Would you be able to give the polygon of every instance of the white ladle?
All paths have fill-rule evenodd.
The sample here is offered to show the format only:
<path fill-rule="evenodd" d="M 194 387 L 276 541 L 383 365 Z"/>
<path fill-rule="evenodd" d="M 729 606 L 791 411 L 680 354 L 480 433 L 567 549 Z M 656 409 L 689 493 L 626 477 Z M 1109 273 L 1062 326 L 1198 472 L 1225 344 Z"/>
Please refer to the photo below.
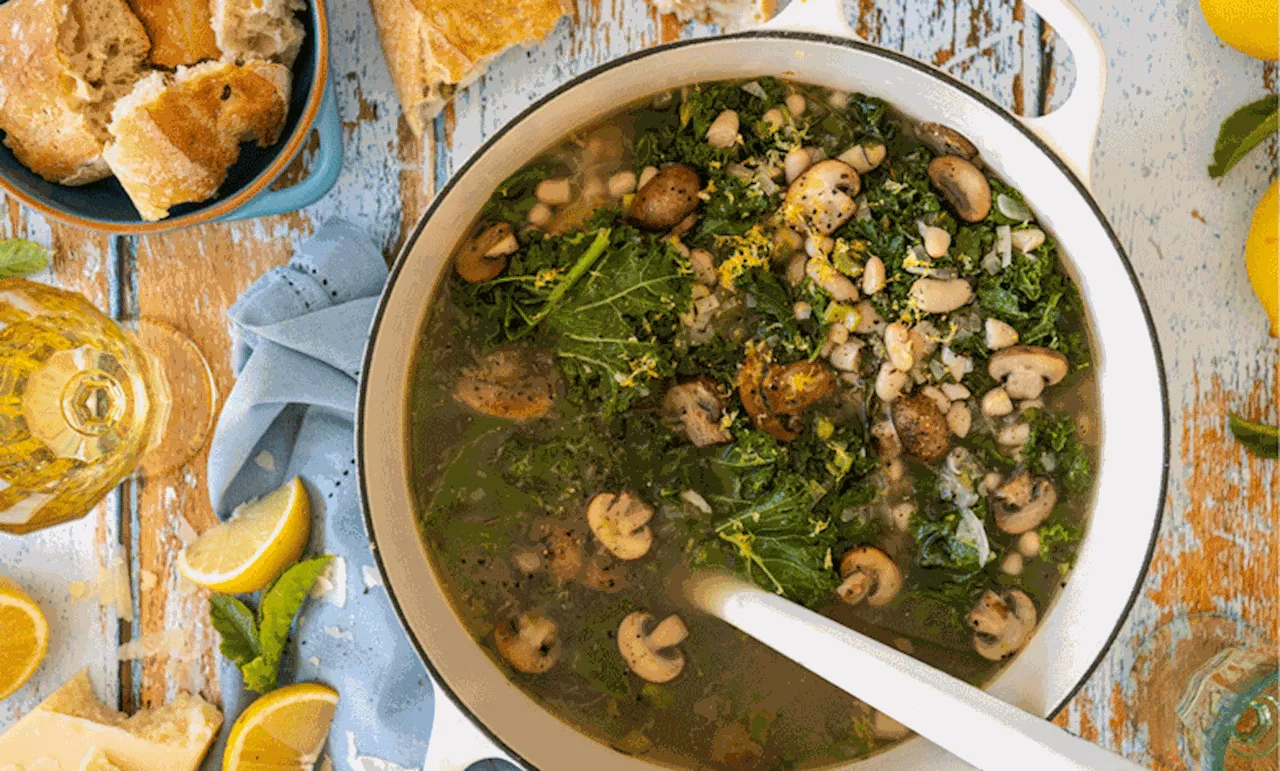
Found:
<path fill-rule="evenodd" d="M 722 572 L 705 571 L 692 574 L 683 584 L 684 595 L 699 608 L 741 630 L 967 762 L 986 771 L 1046 771 L 1064 769 L 1095 771 L 1130 771 L 1144 768 L 1099 746 L 1079 738 L 1045 720 L 1009 704 L 969 684 L 783 598 Z"/>

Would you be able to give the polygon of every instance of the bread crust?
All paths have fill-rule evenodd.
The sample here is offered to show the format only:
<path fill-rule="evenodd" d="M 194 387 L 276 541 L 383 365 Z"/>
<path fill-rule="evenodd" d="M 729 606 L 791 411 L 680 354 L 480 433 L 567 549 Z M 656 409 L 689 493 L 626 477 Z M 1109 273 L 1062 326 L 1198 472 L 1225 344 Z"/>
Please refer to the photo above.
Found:
<path fill-rule="evenodd" d="M 211 3 L 207 0 L 129 0 L 130 5 L 145 27 L 152 42 L 151 62 L 155 65 L 172 69 L 184 65 L 193 65 L 205 60 L 222 58 L 211 21 Z"/>
<path fill-rule="evenodd" d="M 277 142 L 287 114 L 291 72 L 283 65 L 254 59 L 238 65 L 227 59 L 179 69 L 174 77 L 156 71 L 139 82 L 131 95 L 117 102 L 109 129 L 113 139 L 103 155 L 144 219 L 152 222 L 167 217 L 171 207 L 181 203 L 204 201 L 216 195 L 231 165 L 239 158 L 241 142 L 255 140 L 263 147 Z"/>
<path fill-rule="evenodd" d="M 456 90 L 464 87 L 481 75 L 490 60 L 512 46 L 530 44 L 543 38 L 563 15 L 574 12 L 574 5 L 568 0 L 508 0 L 504 2 L 478 2 L 474 0 L 370 0 L 381 43 L 406 119 L 411 129 L 419 136 Z"/>
<path fill-rule="evenodd" d="M 0 128 L 6 132 L 5 143 L 23 164 L 48 181 L 69 185 L 82 185 L 102 179 L 110 173 L 101 153 L 108 138 L 104 118 L 113 96 L 112 89 L 88 81 L 70 66 L 63 41 L 65 32 L 75 36 L 81 31 L 67 27 L 78 23 L 73 4 L 80 0 L 11 0 L 0 6 Z M 148 43 L 143 28 L 121 0 L 103 0 L 117 26 L 113 31 L 126 42 L 132 56 L 145 56 Z M 137 61 L 133 63 L 134 79 L 141 74 Z"/>

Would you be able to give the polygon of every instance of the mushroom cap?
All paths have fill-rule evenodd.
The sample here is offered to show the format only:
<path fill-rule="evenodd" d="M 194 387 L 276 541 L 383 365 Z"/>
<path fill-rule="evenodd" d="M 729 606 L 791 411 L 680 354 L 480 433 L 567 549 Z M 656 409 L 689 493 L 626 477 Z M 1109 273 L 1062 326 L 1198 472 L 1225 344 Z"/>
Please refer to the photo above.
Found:
<path fill-rule="evenodd" d="M 663 401 L 663 410 L 669 416 L 679 421 L 691 443 L 700 448 L 731 441 L 733 436 L 720 424 L 723 409 L 723 404 L 714 381 L 706 376 L 678 384 L 667 391 Z"/>
<path fill-rule="evenodd" d="M 901 443 L 906 452 L 926 462 L 933 462 L 943 457 L 949 449 L 951 434 L 946 418 L 932 399 L 920 392 L 906 397 L 900 397 L 892 403 L 891 418 Z"/>
<path fill-rule="evenodd" d="M 653 534 L 647 524 L 653 515 L 653 509 L 627 491 L 619 494 L 599 493 L 588 503 L 587 516 L 589 526 L 599 541 L 616 557 L 623 560 L 632 560 L 642 558 L 652 546 Z"/>
<path fill-rule="evenodd" d="M 507 265 L 507 256 L 517 250 L 519 245 L 514 235 L 511 225 L 505 222 L 492 225 L 466 242 L 456 254 L 454 263 L 455 269 L 459 276 L 469 283 L 483 283 L 496 277 Z"/>
<path fill-rule="evenodd" d="M 975 630 L 974 645 L 976 651 L 987 660 L 999 661 L 1020 649 L 1029 637 L 1037 622 L 1037 612 L 1034 604 L 1024 592 L 1011 588 L 1001 595 L 989 590 L 984 593 L 975 607 L 967 616 L 966 621 Z"/>
<path fill-rule="evenodd" d="M 653 231 L 665 231 L 675 226 L 696 209 L 701 185 L 696 171 L 686 164 L 673 164 L 662 169 L 636 192 L 627 213 L 628 219 L 639 227 Z"/>
<path fill-rule="evenodd" d="M 1016 345 L 999 350 L 992 354 L 988 364 L 988 371 L 992 378 L 1002 381 L 1018 372 L 1032 372 L 1040 376 L 1047 385 L 1055 385 L 1063 380 L 1070 370 L 1066 356 L 1060 352 L 1048 348 L 1037 346 Z"/>
<path fill-rule="evenodd" d="M 496 646 L 500 654 L 516 669 L 527 674 L 540 674 L 549 670 L 558 660 L 561 648 L 557 627 L 554 621 L 536 612 L 526 612 L 517 617 L 507 619 L 497 625 L 494 632 Z"/>
<path fill-rule="evenodd" d="M 808 231 L 827 236 L 852 218 L 857 208 L 855 198 L 862 188 L 859 174 L 849 165 L 839 160 L 827 159 L 812 165 L 795 179 L 788 188 L 784 203 L 784 211 L 789 222 L 803 223 Z"/>
<path fill-rule="evenodd" d="M 1015 476 L 995 491 L 993 508 L 996 525 L 1001 531 L 1013 535 L 1021 534 L 1038 528 L 1052 513 L 1058 502 L 1057 489 L 1049 479 L 1040 477 L 1034 479 L 1024 470 Z"/>
<path fill-rule="evenodd" d="M 979 151 L 973 143 L 957 131 L 943 124 L 934 122 L 924 122 L 917 126 L 915 132 L 917 139 L 936 154 L 944 156 L 948 155 L 960 157 L 967 161 L 973 162 L 979 155 Z"/>
<path fill-rule="evenodd" d="M 633 672 L 647 681 L 659 684 L 669 682 L 677 677 L 683 669 L 685 662 L 684 654 L 674 647 L 687 638 L 688 631 L 682 620 L 676 615 L 669 616 L 649 632 L 650 627 L 654 619 L 652 615 L 642 610 L 627 615 L 620 624 L 617 637 L 619 651 L 624 661 Z"/>
<path fill-rule="evenodd" d="M 943 155 L 933 159 L 928 168 L 928 174 L 935 188 L 939 190 L 955 210 L 960 218 L 968 222 L 978 222 L 984 219 L 990 212 L 992 200 L 990 186 L 982 172 L 968 160 L 954 155 Z"/>
<path fill-rule="evenodd" d="M 856 604 L 865 599 L 872 607 L 881 607 L 894 598 L 901 589 L 902 581 L 901 571 L 885 551 L 873 546 L 865 545 L 848 550 L 841 560 L 839 571 L 844 581 L 836 592 L 848 604 Z"/>
<path fill-rule="evenodd" d="M 830 367 L 819 361 L 800 360 L 781 367 L 771 367 L 763 382 L 763 392 L 769 409 L 775 414 L 790 415 L 798 413 L 834 391 L 836 387 L 836 378 Z"/>
<path fill-rule="evenodd" d="M 554 404 L 559 381 L 554 369 L 541 362 L 530 352 L 516 347 L 508 346 L 490 352 L 473 366 L 463 371 L 455 388 L 455 395 L 458 400 L 475 411 L 495 417 L 519 421 L 531 420 L 545 416 Z"/>
<path fill-rule="evenodd" d="M 769 366 L 770 353 L 766 347 L 749 347 L 747 355 L 739 369 L 737 383 L 740 397 L 746 411 L 754 426 L 760 428 L 781 441 L 791 441 L 799 437 L 799 432 L 788 429 L 767 405 L 763 392 L 763 386 Z"/>

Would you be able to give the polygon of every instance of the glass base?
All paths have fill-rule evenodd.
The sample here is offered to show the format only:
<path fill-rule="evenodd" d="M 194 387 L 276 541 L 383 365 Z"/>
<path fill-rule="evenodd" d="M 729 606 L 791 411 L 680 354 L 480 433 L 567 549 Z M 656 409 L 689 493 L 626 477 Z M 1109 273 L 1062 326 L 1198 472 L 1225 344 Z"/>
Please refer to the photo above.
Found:
<path fill-rule="evenodd" d="M 148 356 L 152 366 L 150 395 L 155 416 L 148 448 L 139 460 L 136 471 L 141 476 L 148 478 L 162 477 L 184 466 L 201 450 L 208 439 L 214 423 L 218 399 L 217 388 L 209 363 L 194 342 L 167 322 L 151 318 L 142 318 L 137 321 L 132 335 L 135 341 Z"/>
<path fill-rule="evenodd" d="M 1265 731 L 1256 738 L 1271 744 L 1270 748 L 1216 745 L 1214 735 L 1241 733 L 1236 721 L 1243 721 L 1248 701 L 1238 703 L 1237 697 L 1249 691 L 1268 673 L 1275 673 L 1276 646 L 1265 634 L 1249 625 L 1213 612 L 1177 618 L 1151 634 L 1137 654 L 1130 676 L 1129 718 L 1135 734 L 1145 734 L 1153 767 L 1162 771 L 1272 770 L 1277 768 L 1273 730 L 1268 738 Z"/>

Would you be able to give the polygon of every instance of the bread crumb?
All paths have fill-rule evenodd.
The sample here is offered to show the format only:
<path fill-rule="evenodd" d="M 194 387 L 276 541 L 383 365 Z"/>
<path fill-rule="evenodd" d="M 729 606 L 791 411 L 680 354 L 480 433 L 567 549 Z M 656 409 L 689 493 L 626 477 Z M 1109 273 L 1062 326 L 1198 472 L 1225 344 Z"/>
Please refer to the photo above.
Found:
<path fill-rule="evenodd" d="M 337 639 L 353 640 L 353 634 L 348 630 L 344 630 L 336 626 L 329 626 L 325 628 L 326 634 L 332 638 Z"/>
<path fill-rule="evenodd" d="M 365 564 L 362 568 L 362 576 L 365 587 L 368 589 L 384 586 L 380 572 L 373 567 Z"/>
<path fill-rule="evenodd" d="M 340 608 L 345 608 L 347 595 L 347 580 L 346 561 L 340 556 L 334 556 L 325 567 L 317 579 L 310 594 L 311 599 L 321 599 Z"/>
<path fill-rule="evenodd" d="M 198 533 L 185 517 L 179 514 L 175 523 L 179 539 L 184 546 L 190 544 L 198 537 Z"/>
<path fill-rule="evenodd" d="M 307 659 L 309 664 L 314 667 L 319 667 L 321 663 L 320 657 L 312 656 Z"/>
<path fill-rule="evenodd" d="M 121 620 L 132 622 L 134 618 L 132 589 L 128 569 L 122 556 L 118 554 L 107 563 L 99 566 L 96 591 L 100 609 L 114 605 L 117 617 Z"/>
<path fill-rule="evenodd" d="M 117 661 L 128 661 L 166 655 L 171 659 L 190 660 L 193 656 L 187 635 L 181 630 L 174 629 L 151 633 L 125 643 L 119 646 L 117 652 Z"/>
<path fill-rule="evenodd" d="M 89 593 L 88 585 L 83 581 L 73 581 L 69 587 L 69 593 L 72 599 L 78 601 L 84 599 Z"/>
<path fill-rule="evenodd" d="M 149 591 L 155 588 L 158 583 L 158 578 L 156 573 L 152 571 L 144 569 L 140 571 L 140 588 L 144 591 Z"/>
<path fill-rule="evenodd" d="M 274 473 L 276 470 L 275 460 L 272 454 L 263 449 L 254 459 L 254 463 L 260 468 L 270 473 Z"/>
<path fill-rule="evenodd" d="M 347 762 L 354 771 L 421 771 L 417 768 L 407 768 L 381 758 L 365 755 L 360 755 L 357 746 L 354 733 L 347 731 Z"/>

